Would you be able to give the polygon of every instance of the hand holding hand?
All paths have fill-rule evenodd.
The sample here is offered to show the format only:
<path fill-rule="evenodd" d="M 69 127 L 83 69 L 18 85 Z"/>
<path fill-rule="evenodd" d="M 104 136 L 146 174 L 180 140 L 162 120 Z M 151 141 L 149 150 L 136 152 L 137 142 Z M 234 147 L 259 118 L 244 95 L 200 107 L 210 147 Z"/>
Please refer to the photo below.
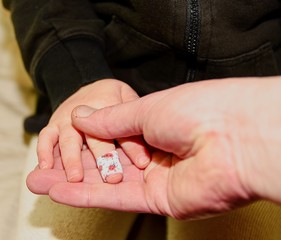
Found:
<path fill-rule="evenodd" d="M 73 113 L 73 125 L 82 132 L 103 139 L 111 139 L 142 135 L 148 144 L 163 151 L 156 151 L 152 156 L 152 161 L 144 171 L 139 169 L 132 165 L 124 170 L 124 181 L 115 185 L 97 182 L 92 171 L 90 180 L 78 184 L 67 183 L 61 177 L 64 171 L 45 188 L 45 193 L 49 193 L 50 197 L 56 201 L 66 204 L 83 207 L 101 207 L 126 211 L 149 212 L 172 216 L 181 219 L 198 217 L 227 211 L 260 198 L 268 199 L 281 203 L 279 177 L 281 170 L 279 162 L 281 136 L 279 111 L 281 103 L 280 90 L 280 79 L 276 78 L 256 78 L 217 80 L 187 84 L 149 95 L 141 99 L 95 111 L 85 107 L 77 107 Z M 38 186 L 42 186 L 42 182 L 46 181 L 45 177 L 54 173 L 36 170 L 28 177 L 28 185 L 32 191 L 39 193 Z"/>
<path fill-rule="evenodd" d="M 81 150 L 85 144 L 89 147 L 96 158 L 115 149 L 115 145 L 113 140 L 104 140 L 92 137 L 86 134 L 83 134 L 71 124 L 71 113 L 74 107 L 78 105 L 85 104 L 98 109 L 104 107 L 136 99 L 138 96 L 129 86 L 122 82 L 112 79 L 108 79 L 106 80 L 102 80 L 83 87 L 63 102 L 56 110 L 53 114 L 47 126 L 40 132 L 37 151 L 40 169 L 52 168 L 54 163 L 53 154 L 54 147 L 58 144 L 60 149 L 63 164 L 65 168 L 68 181 L 73 182 L 77 182 L 83 180 L 83 169 L 81 163 Z M 129 156 L 136 160 L 136 165 L 140 167 L 145 167 L 149 161 L 149 155 L 143 143 L 141 138 L 134 137 L 129 139 L 123 139 L 119 143 L 125 150 L 128 155 Z M 122 179 L 122 175 L 118 174 L 114 174 L 108 177 L 107 182 L 118 182 Z M 133 152 L 139 155 L 132 155 Z"/>

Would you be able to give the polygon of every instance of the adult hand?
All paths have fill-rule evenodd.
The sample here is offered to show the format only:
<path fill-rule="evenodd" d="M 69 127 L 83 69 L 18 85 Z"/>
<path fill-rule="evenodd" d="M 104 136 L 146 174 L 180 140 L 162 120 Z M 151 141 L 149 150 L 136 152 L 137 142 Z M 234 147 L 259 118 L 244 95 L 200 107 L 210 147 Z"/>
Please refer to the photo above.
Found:
<path fill-rule="evenodd" d="M 279 76 L 270 78 L 255 78 L 216 80 L 187 84 L 149 95 L 141 99 L 95 111 L 84 106 L 76 108 L 73 112 L 73 123 L 76 128 L 91 136 L 104 139 L 111 139 L 142 135 L 147 143 L 163 151 L 153 154 L 151 164 L 143 171 L 133 166 L 124 170 L 125 177 L 123 182 L 115 185 L 97 182 L 92 173 L 92 181 L 77 184 L 67 183 L 62 179 L 53 180 L 45 189 L 55 201 L 70 205 L 84 207 L 100 207 L 128 211 L 136 211 L 156 213 L 170 216 L 180 219 L 200 217 L 212 214 L 225 212 L 260 198 L 268 199 L 281 203 L 279 176 L 281 169 L 279 161 L 281 138 L 280 118 L 281 97 L 280 92 L 281 86 Z M 44 176 L 52 174 L 36 170 L 28 177 L 28 184 L 31 190 L 38 193 L 38 186 L 44 182 Z"/>

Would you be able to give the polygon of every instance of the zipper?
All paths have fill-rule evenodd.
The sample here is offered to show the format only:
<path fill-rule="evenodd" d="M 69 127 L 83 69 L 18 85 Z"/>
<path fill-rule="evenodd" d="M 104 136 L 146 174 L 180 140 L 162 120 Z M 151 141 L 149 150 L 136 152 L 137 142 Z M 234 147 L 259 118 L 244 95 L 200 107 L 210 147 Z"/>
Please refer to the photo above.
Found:
<path fill-rule="evenodd" d="M 186 81 L 189 82 L 194 80 L 195 74 L 196 56 L 197 58 L 198 45 L 200 29 L 200 19 L 199 4 L 199 0 L 187 0 L 187 20 L 185 32 L 184 45 L 185 50 L 186 54 L 187 66 L 188 71 L 187 69 Z"/>

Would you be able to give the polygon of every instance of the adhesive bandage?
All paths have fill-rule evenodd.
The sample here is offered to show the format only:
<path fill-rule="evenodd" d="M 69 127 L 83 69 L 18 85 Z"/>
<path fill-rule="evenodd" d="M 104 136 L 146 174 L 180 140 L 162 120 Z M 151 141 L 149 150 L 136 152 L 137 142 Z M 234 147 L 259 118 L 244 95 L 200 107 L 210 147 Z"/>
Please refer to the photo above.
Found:
<path fill-rule="evenodd" d="M 119 158 L 118 154 L 116 150 L 114 150 L 101 156 L 96 159 L 98 169 L 99 169 L 101 176 L 104 182 L 107 182 L 106 179 L 109 175 L 120 173 L 121 173 L 122 175 L 123 171 Z"/>

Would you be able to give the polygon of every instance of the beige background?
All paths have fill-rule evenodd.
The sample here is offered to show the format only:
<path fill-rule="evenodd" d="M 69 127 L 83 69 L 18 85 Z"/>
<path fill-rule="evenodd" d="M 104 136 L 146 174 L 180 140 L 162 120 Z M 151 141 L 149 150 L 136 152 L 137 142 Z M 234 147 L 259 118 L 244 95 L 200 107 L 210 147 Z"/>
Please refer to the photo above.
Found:
<path fill-rule="evenodd" d="M 0 115 L 0 193 L 0 211 L 1 215 L 0 222 L 0 239 L 7 240 L 14 239 L 16 234 L 19 199 L 22 180 L 22 176 L 26 158 L 28 143 L 28 137 L 24 134 L 22 125 L 24 117 L 31 113 L 34 105 L 34 93 L 27 75 L 23 69 L 17 46 L 15 42 L 10 20 L 8 13 L 0 5 Z"/>

